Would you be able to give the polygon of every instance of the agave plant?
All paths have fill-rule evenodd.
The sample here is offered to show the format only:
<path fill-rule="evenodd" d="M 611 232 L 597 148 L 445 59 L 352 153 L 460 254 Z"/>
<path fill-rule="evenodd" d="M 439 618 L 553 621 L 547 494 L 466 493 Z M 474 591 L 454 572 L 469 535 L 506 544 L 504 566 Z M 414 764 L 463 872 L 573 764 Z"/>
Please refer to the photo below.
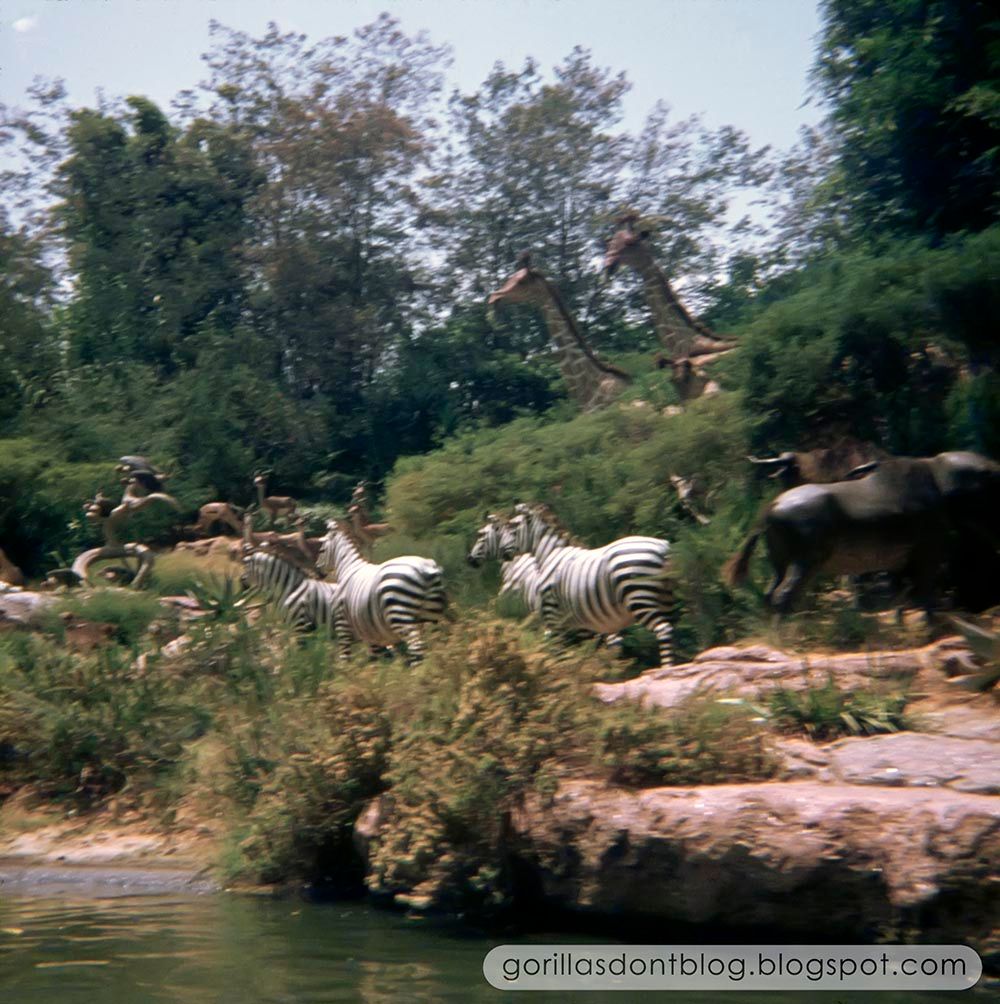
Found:
<path fill-rule="evenodd" d="M 982 671 L 972 673 L 958 679 L 957 684 L 961 687 L 982 692 L 990 689 L 1000 681 L 1000 634 L 997 630 L 979 625 L 950 614 L 948 619 L 964 638 L 972 652 L 982 664 Z"/>
<path fill-rule="evenodd" d="M 245 589 L 234 577 L 210 575 L 206 580 L 196 579 L 192 587 L 186 592 L 210 618 L 226 623 L 233 623 L 240 620 L 252 597 L 252 592 Z"/>

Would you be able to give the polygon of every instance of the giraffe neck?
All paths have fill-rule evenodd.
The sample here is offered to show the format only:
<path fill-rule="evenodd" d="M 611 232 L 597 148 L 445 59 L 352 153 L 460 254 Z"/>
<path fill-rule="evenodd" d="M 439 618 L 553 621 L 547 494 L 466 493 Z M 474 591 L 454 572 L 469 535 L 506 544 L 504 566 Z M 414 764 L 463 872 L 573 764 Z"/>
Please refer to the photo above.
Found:
<path fill-rule="evenodd" d="M 713 331 L 690 315 L 673 290 L 664 272 L 647 251 L 631 264 L 643 281 L 644 294 L 652 315 L 654 324 L 661 342 L 673 358 L 688 357 L 698 336 L 711 341 L 723 342 Z"/>
<path fill-rule="evenodd" d="M 587 345 L 575 323 L 553 287 L 546 282 L 544 286 L 546 294 L 539 303 L 550 338 L 554 346 L 560 369 L 574 399 L 587 411 L 610 403 L 629 383 L 628 376 L 599 361 Z"/>

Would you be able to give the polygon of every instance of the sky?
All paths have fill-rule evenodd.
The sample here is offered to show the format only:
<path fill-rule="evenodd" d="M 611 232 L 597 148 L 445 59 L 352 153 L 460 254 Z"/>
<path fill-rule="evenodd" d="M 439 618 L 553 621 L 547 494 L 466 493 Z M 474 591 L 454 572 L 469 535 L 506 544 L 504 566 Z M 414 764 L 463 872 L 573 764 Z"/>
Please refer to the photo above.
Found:
<path fill-rule="evenodd" d="M 100 89 L 109 99 L 141 93 L 167 109 L 179 91 L 196 86 L 206 76 L 200 57 L 209 47 L 208 25 L 211 18 L 259 38 L 269 21 L 307 35 L 310 41 L 348 33 L 388 10 L 409 34 L 424 29 L 434 44 L 449 43 L 454 53 L 449 83 L 467 93 L 475 90 L 498 60 L 517 68 L 530 54 L 547 70 L 562 60 L 576 44 L 591 50 L 597 64 L 625 73 L 634 86 L 625 101 L 625 127 L 636 132 L 658 99 L 667 102 L 677 119 L 701 113 L 709 126 L 733 125 L 748 133 L 752 143 L 786 149 L 794 143 L 799 127 L 819 120 L 817 105 L 808 103 L 807 75 L 813 59 L 820 17 L 812 0 L 526 0 L 5 0 L 0 15 L 0 101 L 23 105 L 26 88 L 36 76 L 64 79 L 73 104 L 94 106 Z"/>

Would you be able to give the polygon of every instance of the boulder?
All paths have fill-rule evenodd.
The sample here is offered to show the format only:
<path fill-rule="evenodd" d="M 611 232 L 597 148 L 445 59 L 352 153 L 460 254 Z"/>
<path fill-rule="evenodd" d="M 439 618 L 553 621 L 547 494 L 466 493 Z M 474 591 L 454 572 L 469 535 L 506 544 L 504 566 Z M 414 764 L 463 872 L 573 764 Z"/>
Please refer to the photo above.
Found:
<path fill-rule="evenodd" d="M 704 924 L 746 929 L 762 926 L 794 936 L 808 930 L 834 937 L 865 939 L 904 930 L 907 937 L 969 942 L 983 951 L 992 948 L 1000 925 L 1000 897 L 995 896 L 1000 849 L 1000 799 L 939 788 L 895 788 L 811 781 L 629 790 L 612 788 L 594 780 L 565 782 L 550 801 L 532 795 L 513 817 L 516 853 L 536 895 L 550 907 L 608 915 L 644 916 L 665 923 Z"/>
<path fill-rule="evenodd" d="M 31 626 L 37 623 L 40 616 L 45 609 L 58 601 L 58 597 L 52 595 L 24 590 L 16 592 L 6 592 L 0 593 L 0 625 L 4 624 L 22 626 Z"/>

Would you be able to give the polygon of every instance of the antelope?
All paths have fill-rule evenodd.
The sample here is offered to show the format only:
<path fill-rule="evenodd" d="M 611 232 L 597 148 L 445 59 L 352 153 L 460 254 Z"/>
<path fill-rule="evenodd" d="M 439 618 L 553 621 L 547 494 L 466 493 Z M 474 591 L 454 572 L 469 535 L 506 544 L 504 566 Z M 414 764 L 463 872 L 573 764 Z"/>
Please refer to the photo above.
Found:
<path fill-rule="evenodd" d="M 208 530 L 218 523 L 223 523 L 238 534 L 242 534 L 242 524 L 239 517 L 241 510 L 226 502 L 219 501 L 206 504 L 200 507 L 198 519 L 191 529 L 195 533 L 201 533 L 208 537 Z"/>
<path fill-rule="evenodd" d="M 278 514 L 290 519 L 296 514 L 297 504 L 293 498 L 285 496 L 267 496 L 267 474 L 258 474 L 253 478 L 257 491 L 259 507 L 268 513 L 271 526 L 274 526 Z"/>

